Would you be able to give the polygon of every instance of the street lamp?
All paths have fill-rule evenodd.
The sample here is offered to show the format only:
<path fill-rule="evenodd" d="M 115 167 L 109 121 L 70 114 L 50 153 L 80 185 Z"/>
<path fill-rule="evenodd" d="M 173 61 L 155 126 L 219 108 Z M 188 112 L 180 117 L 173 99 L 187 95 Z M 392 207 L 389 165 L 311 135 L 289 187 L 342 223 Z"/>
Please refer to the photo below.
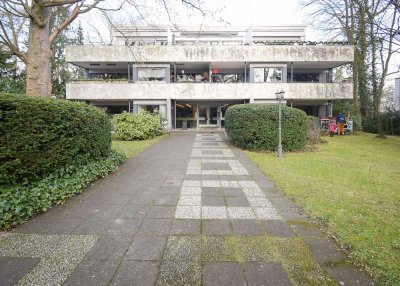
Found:
<path fill-rule="evenodd" d="M 281 160 L 282 156 L 282 150 L 281 133 L 281 105 L 283 98 L 284 100 L 285 91 L 281 90 L 282 91 L 277 91 L 275 94 L 277 99 L 279 103 L 279 120 L 278 137 L 279 135 L 278 142 L 278 156 Z"/>

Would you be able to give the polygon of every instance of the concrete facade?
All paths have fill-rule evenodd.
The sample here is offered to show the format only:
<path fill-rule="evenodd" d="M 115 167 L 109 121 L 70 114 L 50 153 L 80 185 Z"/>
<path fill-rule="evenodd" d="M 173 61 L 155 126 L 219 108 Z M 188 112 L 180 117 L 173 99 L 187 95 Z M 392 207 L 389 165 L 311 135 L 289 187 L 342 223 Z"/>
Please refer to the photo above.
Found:
<path fill-rule="evenodd" d="M 204 126 L 223 127 L 225 110 L 233 104 L 254 103 L 276 103 L 275 93 L 281 90 L 285 91 L 285 103 L 303 110 L 310 115 L 325 117 L 329 116 L 332 100 L 353 99 L 353 87 L 351 83 L 332 83 L 332 68 L 351 63 L 354 59 L 354 47 L 338 43 L 314 43 L 304 42 L 306 26 L 300 25 L 291 26 L 270 26 L 246 28 L 240 27 L 211 27 L 201 30 L 195 27 L 183 27 L 179 29 L 172 27 L 116 27 L 113 32 L 113 46 L 71 46 L 66 48 L 66 61 L 85 69 L 85 79 L 67 83 L 66 99 L 85 101 L 93 105 L 107 107 L 112 114 L 124 111 L 135 112 L 146 111 L 162 113 L 168 119 L 168 127 L 173 128 L 200 127 Z"/>
<path fill-rule="evenodd" d="M 271 83 L 267 84 L 259 83 L 216 84 L 202 83 L 145 83 L 145 82 L 133 84 L 127 83 L 76 82 L 66 84 L 69 92 L 69 99 L 80 100 L 129 100 L 133 98 L 136 100 L 144 99 L 151 100 L 168 99 L 185 100 L 229 100 L 236 99 L 240 100 L 249 99 L 258 99 L 275 100 L 275 94 L 277 90 L 285 90 L 285 99 L 302 100 L 327 100 L 348 99 L 352 98 L 353 85 L 350 83 Z"/>

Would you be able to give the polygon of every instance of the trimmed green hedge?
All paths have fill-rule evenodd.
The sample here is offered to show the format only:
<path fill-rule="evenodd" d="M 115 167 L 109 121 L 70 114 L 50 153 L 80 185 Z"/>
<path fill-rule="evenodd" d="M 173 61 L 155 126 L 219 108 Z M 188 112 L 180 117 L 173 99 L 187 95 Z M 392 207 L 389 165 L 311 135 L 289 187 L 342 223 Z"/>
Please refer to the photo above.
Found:
<path fill-rule="evenodd" d="M 225 115 L 225 128 L 227 133 L 235 145 L 242 148 L 252 150 L 263 150 L 276 151 L 278 143 L 278 105 L 274 104 L 245 104 L 241 105 L 236 105 L 228 108 Z M 308 120 L 307 115 L 303 111 L 285 106 L 282 106 L 282 146 L 285 151 L 294 151 L 301 150 L 305 147 L 307 140 Z"/>
<path fill-rule="evenodd" d="M 146 112 L 141 112 L 136 114 L 124 112 L 124 113 L 114 115 L 112 121 L 113 126 L 116 136 L 121 139 L 126 141 L 135 140 L 144 140 L 153 138 L 161 134 L 163 129 L 163 121 L 162 117 L 158 114 Z"/>
<path fill-rule="evenodd" d="M 103 177 L 114 170 L 127 159 L 126 157 L 115 152 L 111 151 L 105 158 L 87 163 L 82 163 L 73 160 L 66 165 L 54 171 L 46 177 L 28 185 L 9 186 L 0 189 L 0 230 L 8 229 L 23 222 L 37 213 L 45 211 L 55 204 L 61 204 L 69 198 L 79 193 L 91 182 L 100 177 Z"/>
<path fill-rule="evenodd" d="M 31 97 L 20 95 L 0 94 L 0 185 L 6 186 L 29 183 L 43 178 L 55 170 L 65 165 L 72 160 L 76 163 L 83 164 L 107 157 L 111 151 L 111 124 L 109 118 L 103 110 L 85 104 L 56 99 L 52 99 L 40 97 Z"/>

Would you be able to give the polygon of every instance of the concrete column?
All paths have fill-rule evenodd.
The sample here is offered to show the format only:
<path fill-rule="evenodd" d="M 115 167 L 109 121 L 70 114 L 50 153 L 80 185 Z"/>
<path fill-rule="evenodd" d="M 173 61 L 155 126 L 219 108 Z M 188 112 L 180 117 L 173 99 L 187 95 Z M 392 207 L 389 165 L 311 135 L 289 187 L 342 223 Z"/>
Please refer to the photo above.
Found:
<path fill-rule="evenodd" d="M 177 81 L 177 76 L 176 71 L 177 73 L 176 68 L 176 64 L 175 62 L 173 67 L 174 69 L 174 83 L 178 82 Z"/>
<path fill-rule="evenodd" d="M 249 103 L 254 103 L 255 102 L 253 97 L 252 96 L 249 100 Z"/>
<path fill-rule="evenodd" d="M 244 71 L 244 83 L 246 83 L 247 71 L 247 62 L 245 62 Z"/>
<path fill-rule="evenodd" d="M 291 70 L 291 76 L 290 81 L 292 84 L 293 80 L 293 68 L 294 66 L 292 61 L 291 64 L 291 68 L 290 66 Z"/>
<path fill-rule="evenodd" d="M 169 98 L 167 99 L 166 100 L 166 113 L 167 117 L 166 115 L 167 121 L 167 129 L 172 129 L 172 120 L 171 111 L 172 113 L 171 104 L 171 99 Z"/>
<path fill-rule="evenodd" d="M 211 84 L 212 80 L 211 68 L 211 64 L 209 62 L 209 81 Z"/>

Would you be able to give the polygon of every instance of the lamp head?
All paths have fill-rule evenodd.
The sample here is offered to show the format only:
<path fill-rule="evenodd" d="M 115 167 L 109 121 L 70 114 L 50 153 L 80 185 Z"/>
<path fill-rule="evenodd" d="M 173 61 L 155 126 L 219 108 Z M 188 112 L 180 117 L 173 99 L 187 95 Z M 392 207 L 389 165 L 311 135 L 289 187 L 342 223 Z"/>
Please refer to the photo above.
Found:
<path fill-rule="evenodd" d="M 283 99 L 285 94 L 285 91 L 282 89 L 281 91 L 277 91 L 275 94 L 277 99 Z"/>

